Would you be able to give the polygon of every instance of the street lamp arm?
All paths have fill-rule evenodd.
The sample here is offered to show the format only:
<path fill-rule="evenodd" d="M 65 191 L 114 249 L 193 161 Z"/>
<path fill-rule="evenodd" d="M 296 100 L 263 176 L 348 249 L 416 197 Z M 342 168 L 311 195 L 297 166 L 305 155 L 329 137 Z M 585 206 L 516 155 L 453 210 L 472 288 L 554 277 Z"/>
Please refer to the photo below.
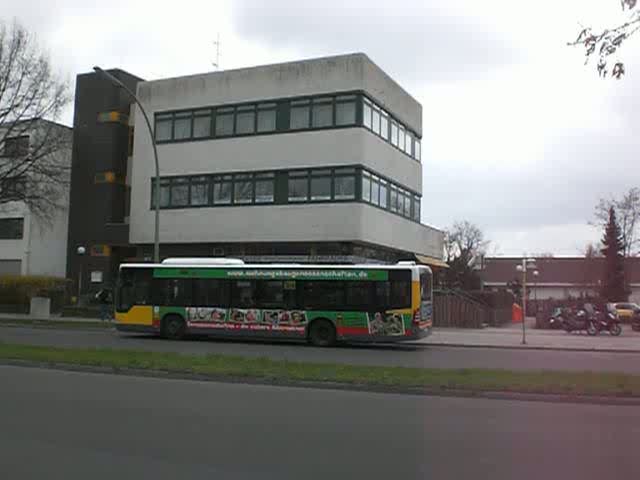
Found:
<path fill-rule="evenodd" d="M 150 121 L 146 111 L 136 95 L 122 82 L 114 76 L 98 66 L 93 66 L 94 72 L 101 74 L 109 80 L 115 85 L 125 90 L 130 97 L 135 101 L 143 115 L 149 133 L 154 154 L 155 166 L 155 181 L 154 179 L 155 189 L 154 199 L 155 205 L 155 225 L 154 248 L 154 262 L 159 264 L 159 218 L 160 196 L 160 173 L 159 164 L 154 132 Z"/>

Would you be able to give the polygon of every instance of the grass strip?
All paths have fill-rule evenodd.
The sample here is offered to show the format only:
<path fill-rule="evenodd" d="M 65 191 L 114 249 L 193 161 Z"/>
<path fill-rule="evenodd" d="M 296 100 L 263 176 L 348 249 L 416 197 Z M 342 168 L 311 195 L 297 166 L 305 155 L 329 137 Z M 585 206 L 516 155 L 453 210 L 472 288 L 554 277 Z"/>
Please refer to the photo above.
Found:
<path fill-rule="evenodd" d="M 82 329 L 93 328 L 98 329 L 113 328 L 113 322 L 87 321 L 51 320 L 33 319 L 0 319 L 0 326 L 16 326 L 35 327 L 52 328 L 75 329 Z"/>
<path fill-rule="evenodd" d="M 103 349 L 83 349 L 48 347 L 0 343 L 0 359 L 21 360 L 58 364 L 106 367 L 117 369 L 141 369 L 180 373 L 202 374 L 214 377 L 245 378 L 286 382 L 329 382 L 350 385 L 361 385 L 381 387 L 422 388 L 434 390 L 502 391 L 528 393 L 618 396 L 640 396 L 640 376 L 617 373 L 547 371 L 520 371 L 477 369 L 441 369 L 363 366 L 323 363 L 308 363 L 224 355 L 197 356 L 174 353 Z"/>

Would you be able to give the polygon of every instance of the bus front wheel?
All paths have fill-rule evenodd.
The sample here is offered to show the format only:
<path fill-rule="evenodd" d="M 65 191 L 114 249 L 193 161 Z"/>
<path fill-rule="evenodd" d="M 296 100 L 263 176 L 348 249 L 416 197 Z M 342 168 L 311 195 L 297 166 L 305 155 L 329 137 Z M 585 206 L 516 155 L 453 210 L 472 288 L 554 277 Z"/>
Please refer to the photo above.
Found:
<path fill-rule="evenodd" d="M 169 315 L 163 320 L 162 331 L 162 337 L 173 340 L 178 340 L 183 338 L 185 334 L 186 330 L 186 326 L 184 320 L 180 316 L 174 315 Z"/>
<path fill-rule="evenodd" d="M 333 323 L 328 320 L 320 319 L 321 320 L 316 320 L 310 325 L 308 339 L 312 345 L 320 347 L 326 347 L 333 346 L 336 342 L 336 331 Z"/>

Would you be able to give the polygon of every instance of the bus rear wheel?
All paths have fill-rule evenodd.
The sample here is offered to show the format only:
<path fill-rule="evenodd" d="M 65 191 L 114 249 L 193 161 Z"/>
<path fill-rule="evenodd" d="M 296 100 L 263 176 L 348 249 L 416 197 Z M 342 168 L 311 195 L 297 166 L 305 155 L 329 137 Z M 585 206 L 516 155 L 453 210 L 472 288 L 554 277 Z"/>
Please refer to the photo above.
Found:
<path fill-rule="evenodd" d="M 313 322 L 309 329 L 308 340 L 312 345 L 320 347 L 327 347 L 335 345 L 336 341 L 336 331 L 333 323 L 328 320 L 321 319 Z"/>
<path fill-rule="evenodd" d="M 162 331 L 162 337 L 173 340 L 179 340 L 183 338 L 186 332 L 186 325 L 184 321 L 180 316 L 174 315 L 169 315 L 163 320 Z"/>

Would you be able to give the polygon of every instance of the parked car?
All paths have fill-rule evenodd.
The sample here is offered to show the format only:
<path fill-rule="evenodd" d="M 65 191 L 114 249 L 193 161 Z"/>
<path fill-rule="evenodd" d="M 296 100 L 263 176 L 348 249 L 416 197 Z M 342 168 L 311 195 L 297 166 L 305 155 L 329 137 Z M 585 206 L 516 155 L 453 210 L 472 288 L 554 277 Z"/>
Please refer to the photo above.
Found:
<path fill-rule="evenodd" d="M 621 321 L 626 322 L 630 322 L 636 313 L 640 311 L 640 306 L 634 303 L 622 302 L 614 303 L 614 307 L 618 316 Z"/>

